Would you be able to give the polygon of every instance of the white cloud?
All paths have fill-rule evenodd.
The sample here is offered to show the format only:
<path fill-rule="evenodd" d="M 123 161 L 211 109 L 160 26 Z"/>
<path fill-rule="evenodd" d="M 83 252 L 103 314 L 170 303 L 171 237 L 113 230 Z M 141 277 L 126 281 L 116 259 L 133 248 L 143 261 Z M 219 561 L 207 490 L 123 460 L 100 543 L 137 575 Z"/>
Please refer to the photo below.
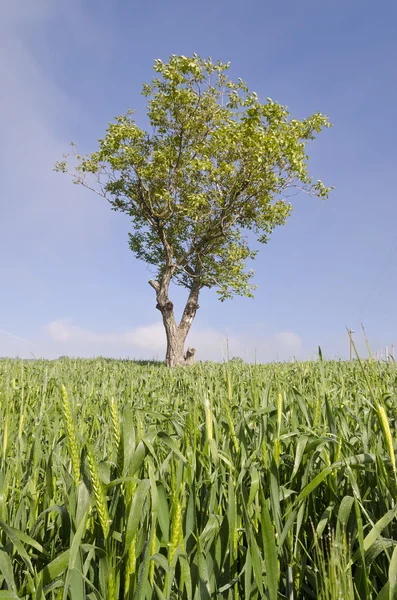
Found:
<path fill-rule="evenodd" d="M 75 356 L 92 356 L 96 355 L 141 357 L 145 358 L 160 357 L 164 355 L 166 346 L 164 329 L 162 323 L 158 322 L 117 333 L 98 332 L 83 328 L 66 319 L 61 319 L 49 323 L 47 327 L 51 339 L 56 345 L 58 354 L 69 354 Z M 285 360 L 303 357 L 303 343 L 300 337 L 294 332 L 282 332 L 258 336 L 254 334 L 219 331 L 210 328 L 200 329 L 193 327 L 187 341 L 188 345 L 195 347 L 197 351 L 197 358 L 204 360 L 220 360 L 229 353 L 229 357 L 238 356 L 244 359 L 252 361 L 256 358 L 260 361 Z"/>
<path fill-rule="evenodd" d="M 125 342 L 140 349 L 155 352 L 164 352 L 165 348 L 165 335 L 162 323 L 155 323 L 151 325 L 138 327 L 135 329 L 127 332 L 122 336 Z"/>
<path fill-rule="evenodd" d="M 165 346 L 165 336 L 163 327 L 161 323 L 156 323 L 151 325 L 138 327 L 134 329 L 119 333 L 99 333 L 74 325 L 69 319 L 62 319 L 53 321 L 48 324 L 48 331 L 53 341 L 58 342 L 71 342 L 77 350 L 78 344 L 94 344 L 105 351 L 113 346 L 124 348 L 132 347 L 142 350 L 148 350 L 152 352 L 163 351 Z"/>
<path fill-rule="evenodd" d="M 77 327 L 69 325 L 69 327 L 66 322 L 62 320 L 58 321 L 54 321 L 49 323 L 48 328 L 49 333 L 52 339 L 59 342 L 64 342 L 72 338 L 74 333 L 74 337 L 79 337 L 81 330 Z"/>
<path fill-rule="evenodd" d="M 59 319 L 49 323 L 41 330 L 22 336 L 0 328 L 0 356 L 28 358 L 33 357 L 55 358 L 61 355 L 80 357 L 107 356 L 116 358 L 125 357 L 136 359 L 163 359 L 165 352 L 165 334 L 161 321 L 117 332 L 96 331 L 76 325 L 71 319 Z M 221 361 L 228 354 L 230 358 L 238 356 L 247 361 L 265 362 L 315 359 L 318 355 L 318 346 L 305 343 L 303 339 L 293 331 L 271 332 L 259 326 L 245 333 L 207 328 L 201 328 L 196 322 L 188 338 L 187 345 L 196 347 L 198 359 Z M 336 334 L 330 337 L 324 337 L 320 344 L 324 357 L 331 359 L 337 357 L 348 358 L 348 339 L 346 334 Z M 367 357 L 365 341 L 357 335 L 355 340 L 361 357 Z M 377 339 L 371 343 L 372 352 L 382 347 L 384 354 L 384 341 Z"/>
<path fill-rule="evenodd" d="M 299 352 L 302 347 L 302 340 L 297 334 L 293 332 L 288 331 L 286 332 L 282 332 L 274 334 L 274 339 L 275 343 L 281 347 L 294 351 Z"/>

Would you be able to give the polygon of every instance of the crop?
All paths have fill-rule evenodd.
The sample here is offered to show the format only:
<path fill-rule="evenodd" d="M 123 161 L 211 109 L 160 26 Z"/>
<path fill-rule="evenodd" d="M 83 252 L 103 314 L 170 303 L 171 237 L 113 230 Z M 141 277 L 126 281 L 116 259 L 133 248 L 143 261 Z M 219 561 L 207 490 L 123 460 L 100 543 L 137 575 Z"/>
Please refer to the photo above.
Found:
<path fill-rule="evenodd" d="M 163 365 L 104 360 L 0 361 L 0 407 L 2 418 L 0 434 L 0 600 L 21 598 L 42 600 L 91 599 L 260 599 L 397 599 L 397 490 L 395 460 L 396 446 L 397 369 L 394 363 L 355 361 L 351 363 L 323 361 L 320 353 L 319 360 L 306 363 L 247 365 L 232 361 L 224 364 L 198 364 L 192 368 L 168 370 Z"/>

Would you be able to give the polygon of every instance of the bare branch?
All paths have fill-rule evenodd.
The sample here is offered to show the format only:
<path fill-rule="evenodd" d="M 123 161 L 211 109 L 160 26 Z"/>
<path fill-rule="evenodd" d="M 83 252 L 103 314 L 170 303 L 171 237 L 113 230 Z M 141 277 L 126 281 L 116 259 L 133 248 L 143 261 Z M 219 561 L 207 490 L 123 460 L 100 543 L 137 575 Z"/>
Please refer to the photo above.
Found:
<path fill-rule="evenodd" d="M 156 292 L 156 293 L 160 290 L 160 286 L 158 282 L 153 280 L 149 280 L 148 282 L 151 286 Z"/>

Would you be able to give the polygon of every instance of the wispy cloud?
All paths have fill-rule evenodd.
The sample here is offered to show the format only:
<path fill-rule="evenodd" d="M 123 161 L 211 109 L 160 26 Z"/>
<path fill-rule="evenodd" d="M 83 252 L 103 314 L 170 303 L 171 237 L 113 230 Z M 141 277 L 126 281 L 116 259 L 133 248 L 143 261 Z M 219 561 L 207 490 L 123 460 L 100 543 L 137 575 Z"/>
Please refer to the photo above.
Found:
<path fill-rule="evenodd" d="M 26 244 L 34 251 L 67 237 L 75 236 L 80 237 L 103 226 L 109 211 L 88 194 L 76 187 L 71 194 L 71 182 L 53 172 L 53 166 L 68 148 L 69 132 L 65 131 L 64 125 L 79 117 L 79 107 L 76 102 L 55 84 L 40 55 L 40 33 L 58 19 L 67 24 L 72 44 L 96 44 L 101 47 L 93 32 L 94 26 L 83 12 L 81 0 L 72 0 L 67 4 L 43 0 L 27 3 L 20 0 L 14 0 L 2 6 L 2 17 L 0 23 L 0 76 L 2 83 L 2 91 L 0 97 L 0 133 L 4 142 L 0 151 L 2 176 L 2 197 L 7 198 L 0 225 L 0 244 L 10 253 L 14 247 Z"/>
<path fill-rule="evenodd" d="M 30 346 L 37 348 L 38 346 L 39 345 L 34 342 L 30 341 L 24 338 L 7 331 L 3 329 L 0 329 L 0 335 L 5 336 L 12 339 L 18 342 L 22 342 L 22 344 Z"/>
<path fill-rule="evenodd" d="M 50 344 L 40 343 L 35 340 L 30 340 L 3 329 L 0 329 L 0 357 L 20 358 L 43 357 L 52 358 L 56 356 L 53 349 Z"/>

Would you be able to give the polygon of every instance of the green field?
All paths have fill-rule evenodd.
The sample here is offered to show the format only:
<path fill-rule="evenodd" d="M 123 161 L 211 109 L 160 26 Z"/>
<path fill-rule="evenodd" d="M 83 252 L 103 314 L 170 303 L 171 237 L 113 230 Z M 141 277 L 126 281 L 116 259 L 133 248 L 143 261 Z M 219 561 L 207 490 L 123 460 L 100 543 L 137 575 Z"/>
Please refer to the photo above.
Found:
<path fill-rule="evenodd" d="M 67 599 L 198 598 L 338 599 L 397 598 L 397 493 L 395 459 L 397 370 L 395 364 L 323 362 L 264 365 L 224 364 L 199 364 L 192 368 L 168 370 L 162 365 L 118 361 L 65 359 L 58 361 L 0 361 L 0 400 L 2 420 L 0 449 L 0 598 Z"/>

